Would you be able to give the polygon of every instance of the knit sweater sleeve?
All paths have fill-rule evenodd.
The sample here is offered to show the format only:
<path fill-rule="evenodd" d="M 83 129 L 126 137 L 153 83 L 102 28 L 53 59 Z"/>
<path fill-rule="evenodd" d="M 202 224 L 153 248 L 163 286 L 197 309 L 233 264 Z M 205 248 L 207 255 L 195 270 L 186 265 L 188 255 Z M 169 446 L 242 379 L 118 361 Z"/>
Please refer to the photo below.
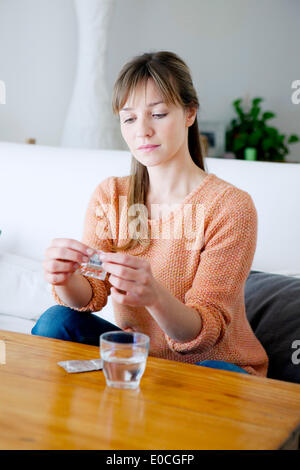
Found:
<path fill-rule="evenodd" d="M 200 353 L 208 351 L 220 342 L 226 333 L 233 317 L 236 313 L 235 303 L 244 295 L 244 285 L 250 271 L 256 248 L 257 238 L 257 212 L 251 197 L 248 193 L 237 188 L 227 188 L 215 205 L 211 215 L 205 235 L 203 248 L 200 254 L 200 261 L 191 287 L 185 294 L 185 305 L 196 310 L 200 315 L 202 322 L 202 328 L 198 336 L 192 340 L 184 343 L 178 342 L 166 335 L 166 339 L 171 350 L 184 354 L 196 351 Z"/>
<path fill-rule="evenodd" d="M 90 198 L 85 216 L 84 223 L 82 242 L 92 248 L 107 251 L 111 251 L 112 241 L 110 224 L 108 215 L 110 204 L 108 191 L 109 177 L 95 188 Z M 103 281 L 83 275 L 90 283 L 92 290 L 92 296 L 88 304 L 82 308 L 70 307 L 78 311 L 94 312 L 99 311 L 107 304 L 108 295 L 110 295 L 111 284 L 108 279 L 109 274 L 107 273 L 106 277 Z M 52 286 L 52 293 L 57 303 L 69 307 L 71 306 L 65 304 L 56 293 L 54 286 Z"/>

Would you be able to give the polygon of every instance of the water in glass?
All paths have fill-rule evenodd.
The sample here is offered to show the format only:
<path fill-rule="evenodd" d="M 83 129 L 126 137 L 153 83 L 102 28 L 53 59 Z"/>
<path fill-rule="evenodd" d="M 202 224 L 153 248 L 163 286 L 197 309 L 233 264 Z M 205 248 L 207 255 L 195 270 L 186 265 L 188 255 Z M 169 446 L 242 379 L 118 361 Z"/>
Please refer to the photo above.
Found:
<path fill-rule="evenodd" d="M 135 349 L 121 350 L 117 349 L 107 350 L 102 352 L 103 365 L 103 369 L 108 385 L 120 388 L 136 388 L 139 386 L 140 380 L 145 370 L 147 357 L 141 348 L 136 348 Z"/>

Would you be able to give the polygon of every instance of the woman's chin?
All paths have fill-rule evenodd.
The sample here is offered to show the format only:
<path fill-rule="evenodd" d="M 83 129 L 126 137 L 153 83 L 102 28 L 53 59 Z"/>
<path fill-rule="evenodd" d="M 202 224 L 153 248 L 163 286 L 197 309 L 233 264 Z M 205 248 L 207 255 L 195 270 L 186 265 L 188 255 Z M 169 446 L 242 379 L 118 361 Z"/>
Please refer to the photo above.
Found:
<path fill-rule="evenodd" d="M 163 162 L 163 159 L 161 158 L 156 157 L 148 155 L 150 156 L 146 157 L 148 156 L 143 156 L 143 158 L 137 158 L 135 155 L 136 160 L 143 165 L 148 167 L 155 166 Z"/>

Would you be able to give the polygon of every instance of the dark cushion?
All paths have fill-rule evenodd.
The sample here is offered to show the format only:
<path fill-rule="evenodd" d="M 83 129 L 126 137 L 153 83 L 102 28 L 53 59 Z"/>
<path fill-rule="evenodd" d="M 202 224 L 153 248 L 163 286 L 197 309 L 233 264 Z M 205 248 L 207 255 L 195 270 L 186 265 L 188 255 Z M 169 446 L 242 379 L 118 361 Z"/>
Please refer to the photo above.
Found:
<path fill-rule="evenodd" d="M 300 279 L 292 277 L 251 270 L 245 285 L 245 303 L 247 318 L 256 336 L 264 347 L 269 358 L 269 365 L 267 377 L 291 382 L 300 383 Z"/>

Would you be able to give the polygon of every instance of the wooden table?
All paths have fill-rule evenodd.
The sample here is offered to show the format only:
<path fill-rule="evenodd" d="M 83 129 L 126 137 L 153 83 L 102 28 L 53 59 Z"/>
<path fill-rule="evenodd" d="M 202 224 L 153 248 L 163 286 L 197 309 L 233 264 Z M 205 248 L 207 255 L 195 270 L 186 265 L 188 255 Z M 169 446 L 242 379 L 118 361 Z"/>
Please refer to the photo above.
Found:
<path fill-rule="evenodd" d="M 6 363 L 0 366 L 0 449 L 164 449 L 168 450 L 211 449 L 263 449 L 296 448 L 299 441 L 300 405 L 300 385 L 231 372 L 218 370 L 150 357 L 147 362 L 147 366 L 138 391 L 108 388 L 102 371 L 69 374 L 56 364 L 61 360 L 99 358 L 99 348 L 92 346 L 0 330 L 0 340 L 5 341 Z"/>

